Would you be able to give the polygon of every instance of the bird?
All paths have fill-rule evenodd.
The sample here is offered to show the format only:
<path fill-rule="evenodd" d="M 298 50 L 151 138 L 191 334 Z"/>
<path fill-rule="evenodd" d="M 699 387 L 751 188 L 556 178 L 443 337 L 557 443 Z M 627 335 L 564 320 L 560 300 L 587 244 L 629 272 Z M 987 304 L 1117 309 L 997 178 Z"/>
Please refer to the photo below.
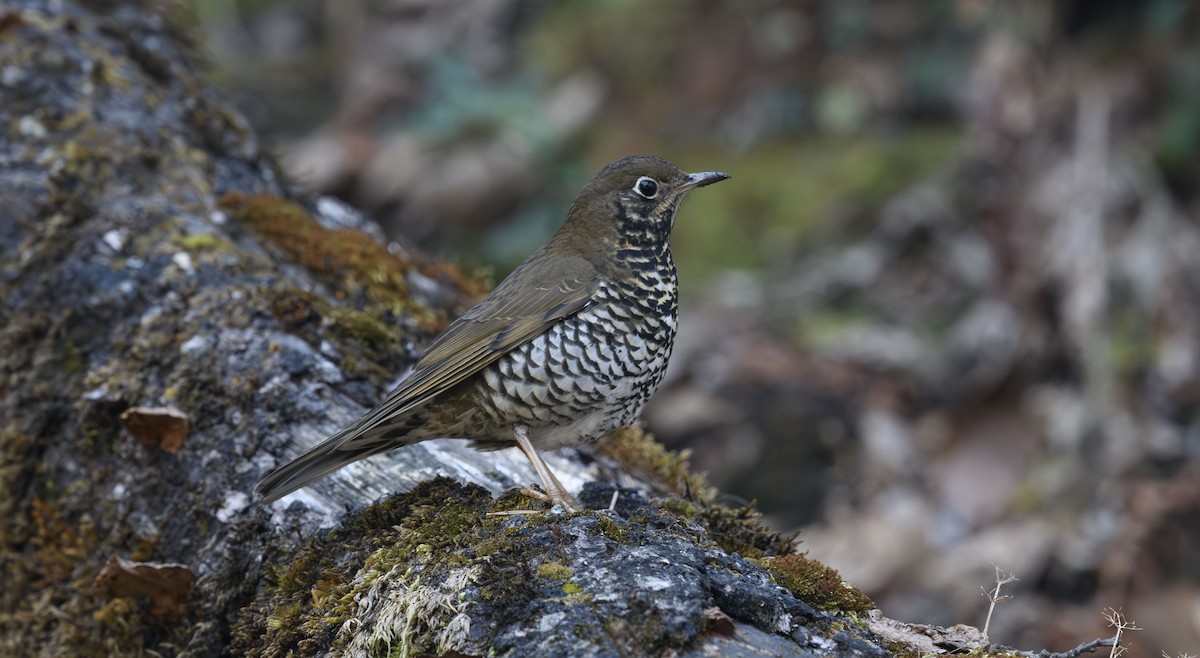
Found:
<path fill-rule="evenodd" d="M 463 438 L 482 451 L 517 446 L 534 467 L 549 502 L 575 512 L 581 508 L 540 457 L 538 452 L 589 443 L 634 422 L 663 379 L 678 325 L 678 283 L 669 238 L 681 200 L 693 190 L 730 178 L 724 171 L 688 173 L 656 155 L 630 155 L 603 167 L 577 194 L 560 229 L 488 294 L 435 338 L 407 375 L 379 405 L 303 454 L 266 475 L 254 488 L 266 505 L 359 459 L 433 438 Z"/>

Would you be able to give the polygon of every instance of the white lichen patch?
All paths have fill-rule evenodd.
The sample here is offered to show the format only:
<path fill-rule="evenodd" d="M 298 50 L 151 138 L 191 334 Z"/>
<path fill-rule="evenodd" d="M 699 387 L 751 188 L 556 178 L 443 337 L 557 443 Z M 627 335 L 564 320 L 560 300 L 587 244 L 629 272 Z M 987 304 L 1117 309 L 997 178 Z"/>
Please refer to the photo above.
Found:
<path fill-rule="evenodd" d="M 784 634 L 789 634 L 792 630 L 792 616 L 786 612 L 781 614 L 776 621 L 775 630 L 777 633 Z"/>
<path fill-rule="evenodd" d="M 423 583 L 421 575 L 407 571 L 399 574 L 400 565 L 385 573 L 372 569 L 365 569 L 356 577 L 354 585 L 356 608 L 338 631 L 337 643 L 349 642 L 343 655 L 358 658 L 382 655 L 404 657 L 431 650 L 437 654 L 464 649 L 470 632 L 470 617 L 465 613 L 469 603 L 463 595 L 465 588 L 478 574 L 478 568 L 453 569 L 438 583 Z"/>
<path fill-rule="evenodd" d="M 127 232 L 123 229 L 111 229 L 103 234 L 101 239 L 107 246 L 115 252 L 119 252 L 125 244 L 126 236 Z"/>
<path fill-rule="evenodd" d="M 641 588 L 652 591 L 660 591 L 668 589 L 673 584 L 670 580 L 652 575 L 638 578 L 637 582 Z"/>
<path fill-rule="evenodd" d="M 172 255 L 172 262 L 187 274 L 190 275 L 195 273 L 195 268 L 191 256 L 185 252 L 178 252 Z"/>
<path fill-rule="evenodd" d="M 47 136 L 48 132 L 44 125 L 33 116 L 26 115 L 20 119 L 18 128 L 21 136 L 33 139 L 43 139 Z"/>
<path fill-rule="evenodd" d="M 221 507 L 216 513 L 217 519 L 223 523 L 229 523 L 237 515 L 247 508 L 250 504 L 250 499 L 248 495 L 242 492 L 231 492 L 226 495 Z"/>

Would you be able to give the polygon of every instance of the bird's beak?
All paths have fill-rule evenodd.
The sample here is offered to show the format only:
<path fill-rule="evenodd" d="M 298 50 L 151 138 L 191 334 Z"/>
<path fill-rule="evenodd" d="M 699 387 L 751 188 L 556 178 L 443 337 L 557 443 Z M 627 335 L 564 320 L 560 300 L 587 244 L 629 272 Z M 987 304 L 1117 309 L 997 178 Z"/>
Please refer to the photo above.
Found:
<path fill-rule="evenodd" d="M 700 172 L 688 174 L 686 181 L 679 187 L 680 191 L 687 191 L 696 188 L 706 186 L 730 178 L 729 175 L 723 172 Z"/>

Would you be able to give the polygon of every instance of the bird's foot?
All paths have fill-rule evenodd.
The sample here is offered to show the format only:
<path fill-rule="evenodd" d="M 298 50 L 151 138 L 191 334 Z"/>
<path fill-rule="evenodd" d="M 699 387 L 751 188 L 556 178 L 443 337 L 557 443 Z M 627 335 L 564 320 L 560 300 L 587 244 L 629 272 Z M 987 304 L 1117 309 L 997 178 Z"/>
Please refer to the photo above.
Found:
<path fill-rule="evenodd" d="M 551 506 L 563 506 L 567 512 L 583 512 L 583 506 L 561 486 L 551 489 L 549 493 L 543 493 L 535 489 L 529 489 L 529 487 L 524 487 L 521 491 L 523 494 L 551 504 Z"/>
<path fill-rule="evenodd" d="M 530 489 L 525 489 L 526 493 L 533 494 L 548 502 L 553 506 L 562 506 L 567 512 L 572 513 L 583 511 L 583 506 L 571 495 L 563 488 L 560 487 L 556 488 L 552 488 L 548 494 Z"/>
<path fill-rule="evenodd" d="M 568 513 L 579 512 L 582 508 L 578 501 L 564 490 L 560 490 L 557 497 L 553 492 L 549 494 L 529 487 L 523 487 L 519 489 L 521 494 L 527 497 L 542 501 L 550 505 L 551 509 L 536 510 L 526 509 L 519 509 L 488 512 L 486 516 L 511 516 L 531 514 L 541 514 L 549 512 L 556 505 L 562 506 Z"/>
<path fill-rule="evenodd" d="M 568 512 L 578 512 L 583 511 L 582 505 L 560 485 L 557 487 L 551 487 L 548 493 L 527 487 L 520 489 L 524 495 L 544 501 L 552 506 L 562 506 Z M 556 478 L 553 483 L 558 484 Z"/>

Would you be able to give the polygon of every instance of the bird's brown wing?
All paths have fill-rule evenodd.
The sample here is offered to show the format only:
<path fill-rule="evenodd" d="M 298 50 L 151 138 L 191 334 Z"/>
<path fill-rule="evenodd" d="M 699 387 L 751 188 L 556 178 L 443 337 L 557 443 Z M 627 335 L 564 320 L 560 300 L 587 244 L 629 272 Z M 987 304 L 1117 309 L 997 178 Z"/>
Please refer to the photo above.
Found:
<path fill-rule="evenodd" d="M 544 272 L 532 283 L 524 265 L 503 281 L 492 294 L 457 320 L 431 344 L 410 375 L 390 394 L 386 400 L 362 420 L 355 434 L 361 435 L 373 428 L 422 405 L 483 369 L 516 347 L 541 334 L 557 321 L 583 310 L 592 302 L 601 280 L 589 263 L 580 259 L 558 259 L 549 272 Z M 539 264 L 544 269 L 548 264 L 544 258 Z"/>

